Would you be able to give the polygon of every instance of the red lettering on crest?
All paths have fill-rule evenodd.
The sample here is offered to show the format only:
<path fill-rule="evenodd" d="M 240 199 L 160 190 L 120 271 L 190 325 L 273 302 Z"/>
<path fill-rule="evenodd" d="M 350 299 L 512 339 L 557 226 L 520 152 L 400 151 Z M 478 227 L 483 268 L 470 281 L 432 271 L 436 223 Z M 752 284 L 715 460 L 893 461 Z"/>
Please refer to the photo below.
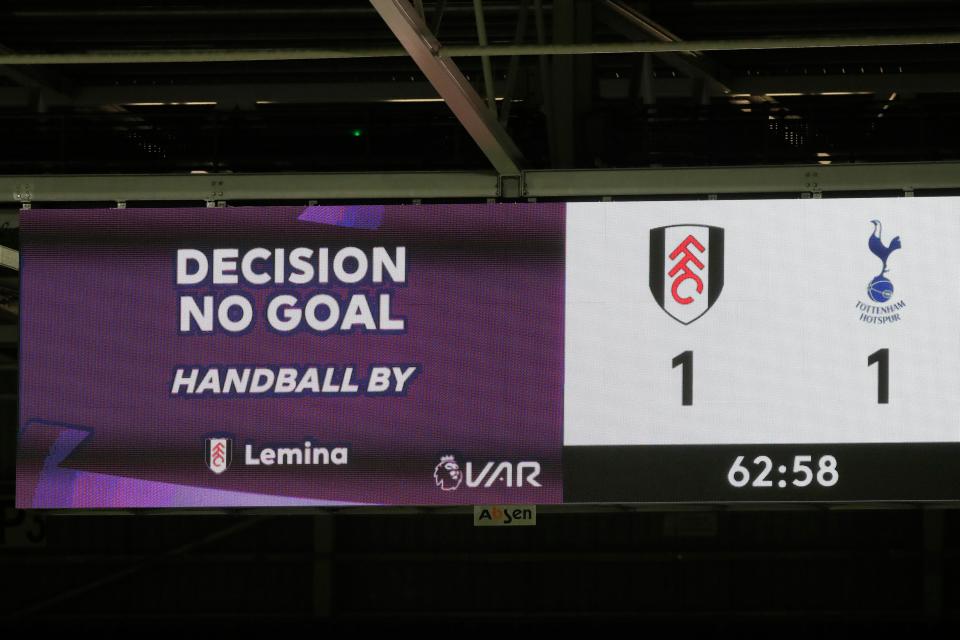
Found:
<path fill-rule="evenodd" d="M 693 303 L 693 297 L 681 297 L 678 292 L 679 287 L 685 280 L 693 280 L 698 294 L 703 292 L 703 283 L 701 278 L 687 265 L 691 264 L 699 270 L 704 270 L 704 265 L 693 252 L 690 248 L 691 246 L 701 254 L 705 253 L 705 248 L 693 235 L 689 235 L 668 255 L 671 260 L 681 257 L 668 273 L 669 277 L 674 278 L 671 289 L 672 297 L 678 304 L 685 305 Z"/>
<path fill-rule="evenodd" d="M 226 455 L 225 446 L 222 442 L 216 444 L 212 447 L 211 458 L 211 466 L 218 467 L 224 464 Z"/>

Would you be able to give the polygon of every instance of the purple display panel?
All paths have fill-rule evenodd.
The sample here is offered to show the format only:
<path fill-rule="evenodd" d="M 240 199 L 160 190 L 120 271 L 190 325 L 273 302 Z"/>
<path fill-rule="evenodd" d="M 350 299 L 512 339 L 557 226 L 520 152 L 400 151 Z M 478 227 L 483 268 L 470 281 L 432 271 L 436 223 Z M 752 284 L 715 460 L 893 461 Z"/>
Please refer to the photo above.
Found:
<path fill-rule="evenodd" d="M 564 313 L 564 204 L 499 204 L 489 205 L 360 206 L 30 210 L 21 215 L 21 383 L 16 506 L 52 508 L 267 506 L 366 504 L 561 503 Z"/>

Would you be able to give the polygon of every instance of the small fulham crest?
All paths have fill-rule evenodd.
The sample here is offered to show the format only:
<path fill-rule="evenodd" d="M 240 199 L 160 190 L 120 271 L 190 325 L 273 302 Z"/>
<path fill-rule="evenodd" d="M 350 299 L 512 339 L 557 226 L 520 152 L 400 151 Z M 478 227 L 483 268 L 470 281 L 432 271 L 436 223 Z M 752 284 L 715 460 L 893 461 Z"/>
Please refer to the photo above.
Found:
<path fill-rule="evenodd" d="M 218 438 L 206 438 L 205 457 L 206 466 L 216 474 L 221 474 L 229 468 L 232 458 L 233 449 L 231 438 L 222 437 Z"/>

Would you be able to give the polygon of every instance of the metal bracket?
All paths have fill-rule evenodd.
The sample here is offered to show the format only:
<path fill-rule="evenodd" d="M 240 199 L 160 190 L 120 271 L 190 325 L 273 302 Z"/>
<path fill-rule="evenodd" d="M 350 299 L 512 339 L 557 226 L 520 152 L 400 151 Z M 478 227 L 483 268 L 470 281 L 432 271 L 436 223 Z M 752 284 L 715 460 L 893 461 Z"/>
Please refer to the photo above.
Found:
<path fill-rule="evenodd" d="M 804 187 L 809 195 L 805 196 L 801 194 L 802 198 L 806 197 L 817 198 L 821 197 L 822 188 L 819 181 L 819 171 L 808 171 L 804 174 L 805 182 Z"/>
<path fill-rule="evenodd" d="M 520 198 L 525 192 L 525 182 L 522 175 L 500 175 L 498 181 L 498 193 L 500 198 Z"/>
<path fill-rule="evenodd" d="M 116 202 L 116 208 L 121 209 L 125 209 L 127 204 L 125 200 L 119 200 L 117 201 Z"/>
<path fill-rule="evenodd" d="M 914 192 L 913 188 L 905 188 L 903 193 L 904 197 L 914 197 Z"/>
<path fill-rule="evenodd" d="M 18 250 L 4 246 L 0 246 L 0 266 L 8 268 L 19 272 L 20 255 Z"/>
<path fill-rule="evenodd" d="M 225 197 L 224 188 L 224 180 L 214 180 L 210 182 L 211 189 L 210 193 L 208 197 L 208 201 L 221 199 Z"/>
<path fill-rule="evenodd" d="M 28 184 L 23 184 L 21 185 L 17 185 L 15 189 L 14 196 L 15 201 L 28 204 L 32 201 L 32 185 Z"/>

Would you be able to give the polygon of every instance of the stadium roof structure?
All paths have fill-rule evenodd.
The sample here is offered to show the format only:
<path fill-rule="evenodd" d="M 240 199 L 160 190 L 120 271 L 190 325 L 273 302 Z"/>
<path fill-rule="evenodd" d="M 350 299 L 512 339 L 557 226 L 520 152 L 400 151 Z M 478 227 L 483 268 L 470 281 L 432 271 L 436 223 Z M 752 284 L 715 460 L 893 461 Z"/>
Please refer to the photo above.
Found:
<path fill-rule="evenodd" d="M 6 151 L 0 159 L 0 174 L 189 173 L 476 170 L 510 176 L 528 170 L 939 161 L 958 159 L 960 5 L 950 1 L 758 0 L 440 1 L 312 2 L 289 0 L 269 4 L 246 0 L 210 8 L 188 2 L 92 2 L 81 8 L 66 2 L 14 0 L 0 12 L 0 134 Z"/>

